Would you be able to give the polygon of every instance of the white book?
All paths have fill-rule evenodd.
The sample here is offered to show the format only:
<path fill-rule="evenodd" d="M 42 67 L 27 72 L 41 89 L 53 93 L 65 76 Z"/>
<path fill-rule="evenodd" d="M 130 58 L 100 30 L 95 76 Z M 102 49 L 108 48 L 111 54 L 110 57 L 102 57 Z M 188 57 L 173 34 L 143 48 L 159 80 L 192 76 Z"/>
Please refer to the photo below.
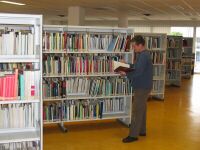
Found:
<path fill-rule="evenodd" d="M 20 55 L 22 55 L 22 39 L 21 32 L 19 30 L 18 43 L 18 50 L 17 54 Z"/>
<path fill-rule="evenodd" d="M 9 113 L 8 111 L 9 115 L 9 122 L 10 128 L 13 128 L 15 126 L 12 126 L 12 119 L 15 119 L 11 116 L 15 113 L 13 113 L 13 109 L 12 104 L 8 104 L 8 106 L 9 110 L 8 108 Z"/>
<path fill-rule="evenodd" d="M 28 35 L 27 43 L 28 41 L 27 50 L 27 55 L 30 55 L 31 53 L 31 33 L 28 33 L 27 37 Z"/>
<path fill-rule="evenodd" d="M 3 47 L 2 48 L 3 43 L 3 39 L 1 35 L 0 37 L 0 55 L 2 55 Z"/>
<path fill-rule="evenodd" d="M 21 119 L 20 114 L 20 107 L 19 109 L 20 104 L 18 102 L 16 105 L 16 119 L 15 117 L 16 123 L 16 128 L 19 128 L 20 126 L 20 117 Z"/>
<path fill-rule="evenodd" d="M 130 68 L 130 65 L 128 64 L 123 63 L 116 61 L 114 61 L 114 70 L 120 66 Z"/>
<path fill-rule="evenodd" d="M 18 55 L 19 41 L 18 43 L 19 39 L 19 36 L 16 36 L 15 39 L 15 54 Z"/>
<path fill-rule="evenodd" d="M 70 104 L 70 120 L 73 120 L 73 116 L 74 112 L 73 114 L 74 111 L 73 110 L 74 106 L 73 108 L 74 105 Z"/>
<path fill-rule="evenodd" d="M 29 35 L 25 34 L 25 48 L 24 52 L 25 50 L 25 55 L 26 55 L 30 54 L 28 52 L 28 47 L 29 45 L 28 40 L 28 36 Z"/>
<path fill-rule="evenodd" d="M 10 47 L 9 52 L 10 55 L 14 55 L 16 53 L 14 53 L 15 39 L 15 33 L 13 32 L 8 33 L 10 34 L 10 39 L 9 43 Z"/>
<path fill-rule="evenodd" d="M 83 79 L 81 78 L 79 78 L 78 89 L 78 93 L 82 92 L 82 89 L 81 88 L 83 83 Z"/>
<path fill-rule="evenodd" d="M 4 128 L 9 128 L 9 112 L 7 107 L 5 107 L 5 117 L 4 122 L 5 120 Z"/>
<path fill-rule="evenodd" d="M 21 47 L 21 55 L 25 55 L 25 34 L 22 34 L 21 37 L 22 37 L 21 40 L 22 41 L 21 44 L 22 42 Z"/>
<path fill-rule="evenodd" d="M 1 105 L 1 111 L 0 118 L 1 116 L 0 121 L 1 121 L 0 124 L 0 129 L 4 128 L 4 124 L 5 120 L 4 118 L 5 114 L 4 115 L 5 111 L 5 108 L 4 110 L 3 105 Z"/>
<path fill-rule="evenodd" d="M 82 79 L 81 92 L 84 92 L 86 81 L 87 78 L 82 78 Z"/>
<path fill-rule="evenodd" d="M 69 109 L 70 109 L 68 104 L 67 111 L 67 120 L 69 120 L 69 116 L 70 114 Z"/>
<path fill-rule="evenodd" d="M 28 115 L 29 113 L 28 120 L 28 127 L 31 127 L 32 125 L 32 111 L 31 104 L 28 104 Z"/>
<path fill-rule="evenodd" d="M 3 55 L 7 55 L 7 35 L 9 34 L 2 34 L 3 40 Z"/>

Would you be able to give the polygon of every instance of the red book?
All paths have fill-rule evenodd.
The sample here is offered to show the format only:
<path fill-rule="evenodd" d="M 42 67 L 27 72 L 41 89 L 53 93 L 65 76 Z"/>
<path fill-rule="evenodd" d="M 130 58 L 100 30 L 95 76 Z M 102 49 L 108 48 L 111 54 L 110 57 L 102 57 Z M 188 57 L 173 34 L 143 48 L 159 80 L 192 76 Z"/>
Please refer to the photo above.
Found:
<path fill-rule="evenodd" d="M 76 65 L 76 75 L 78 75 L 78 61 L 77 60 L 75 61 Z"/>
<path fill-rule="evenodd" d="M 123 52 L 125 52 L 126 47 L 128 40 L 129 39 L 126 39 L 124 47 Z"/>
<path fill-rule="evenodd" d="M 15 75 L 11 75 L 11 91 L 10 96 L 11 100 L 16 100 L 14 96 L 15 86 Z"/>
<path fill-rule="evenodd" d="M 5 99 L 6 101 L 10 99 L 8 99 L 10 95 L 10 89 L 9 91 L 10 87 L 10 79 L 9 75 L 6 75 L 5 82 L 6 86 L 5 84 Z"/>
<path fill-rule="evenodd" d="M 83 49 L 82 48 L 81 45 L 82 47 L 81 42 L 82 38 L 83 37 L 79 36 L 79 50 Z"/>
<path fill-rule="evenodd" d="M 83 73 L 82 70 L 82 61 L 84 60 L 80 59 L 80 73 L 82 74 Z"/>
<path fill-rule="evenodd" d="M 85 64 L 84 62 L 85 66 L 85 73 L 88 74 L 88 60 L 85 60 Z"/>
<path fill-rule="evenodd" d="M 67 44 L 67 34 L 65 34 L 67 33 L 63 34 L 64 38 L 64 50 L 66 50 Z"/>
<path fill-rule="evenodd" d="M 2 77 L 1 80 L 1 92 L 2 100 L 5 100 L 5 94 L 6 88 L 5 90 L 6 82 L 6 77 Z"/>
<path fill-rule="evenodd" d="M 46 120 L 45 113 L 45 108 L 43 106 L 43 121 Z"/>
<path fill-rule="evenodd" d="M 17 94 L 18 84 L 18 69 L 15 69 L 15 73 L 14 84 L 14 93 L 13 97 L 14 95 L 14 100 L 18 99 L 17 98 Z"/>

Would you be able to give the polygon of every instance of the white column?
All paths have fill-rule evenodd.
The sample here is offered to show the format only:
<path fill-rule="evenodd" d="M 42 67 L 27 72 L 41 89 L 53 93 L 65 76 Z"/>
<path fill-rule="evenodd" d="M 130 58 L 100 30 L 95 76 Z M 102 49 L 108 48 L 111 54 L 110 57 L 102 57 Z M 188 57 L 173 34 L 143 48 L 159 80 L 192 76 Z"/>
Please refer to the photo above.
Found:
<path fill-rule="evenodd" d="M 78 6 L 71 6 L 73 7 L 68 7 L 68 25 L 75 26 L 84 26 L 85 24 L 85 8 Z"/>
<path fill-rule="evenodd" d="M 192 52 L 195 53 L 196 45 L 196 28 L 198 27 L 194 26 L 193 37 L 193 48 Z"/>
<path fill-rule="evenodd" d="M 121 28 L 128 28 L 128 18 L 118 18 L 118 27 Z"/>

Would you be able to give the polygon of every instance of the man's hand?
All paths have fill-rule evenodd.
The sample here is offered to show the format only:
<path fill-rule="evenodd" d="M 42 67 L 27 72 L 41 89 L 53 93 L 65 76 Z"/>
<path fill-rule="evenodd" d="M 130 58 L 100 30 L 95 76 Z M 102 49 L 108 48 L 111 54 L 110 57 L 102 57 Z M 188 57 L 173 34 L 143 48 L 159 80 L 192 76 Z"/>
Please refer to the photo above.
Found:
<path fill-rule="evenodd" d="M 119 61 L 122 63 L 128 64 L 128 63 L 124 61 Z"/>
<path fill-rule="evenodd" d="M 126 72 L 122 71 L 119 71 L 118 73 L 123 76 L 126 76 Z"/>

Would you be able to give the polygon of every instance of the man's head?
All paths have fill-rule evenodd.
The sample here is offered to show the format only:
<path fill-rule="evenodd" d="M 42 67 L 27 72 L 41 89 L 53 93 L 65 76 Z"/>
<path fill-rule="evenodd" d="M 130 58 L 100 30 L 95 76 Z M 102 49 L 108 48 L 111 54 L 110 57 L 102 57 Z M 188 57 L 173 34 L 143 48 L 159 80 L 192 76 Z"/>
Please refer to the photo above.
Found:
<path fill-rule="evenodd" d="M 144 45 L 145 45 L 145 41 L 143 37 L 141 35 L 137 35 L 133 37 L 131 41 L 132 45 L 132 49 L 133 48 L 135 52 L 140 52 L 146 49 Z"/>

